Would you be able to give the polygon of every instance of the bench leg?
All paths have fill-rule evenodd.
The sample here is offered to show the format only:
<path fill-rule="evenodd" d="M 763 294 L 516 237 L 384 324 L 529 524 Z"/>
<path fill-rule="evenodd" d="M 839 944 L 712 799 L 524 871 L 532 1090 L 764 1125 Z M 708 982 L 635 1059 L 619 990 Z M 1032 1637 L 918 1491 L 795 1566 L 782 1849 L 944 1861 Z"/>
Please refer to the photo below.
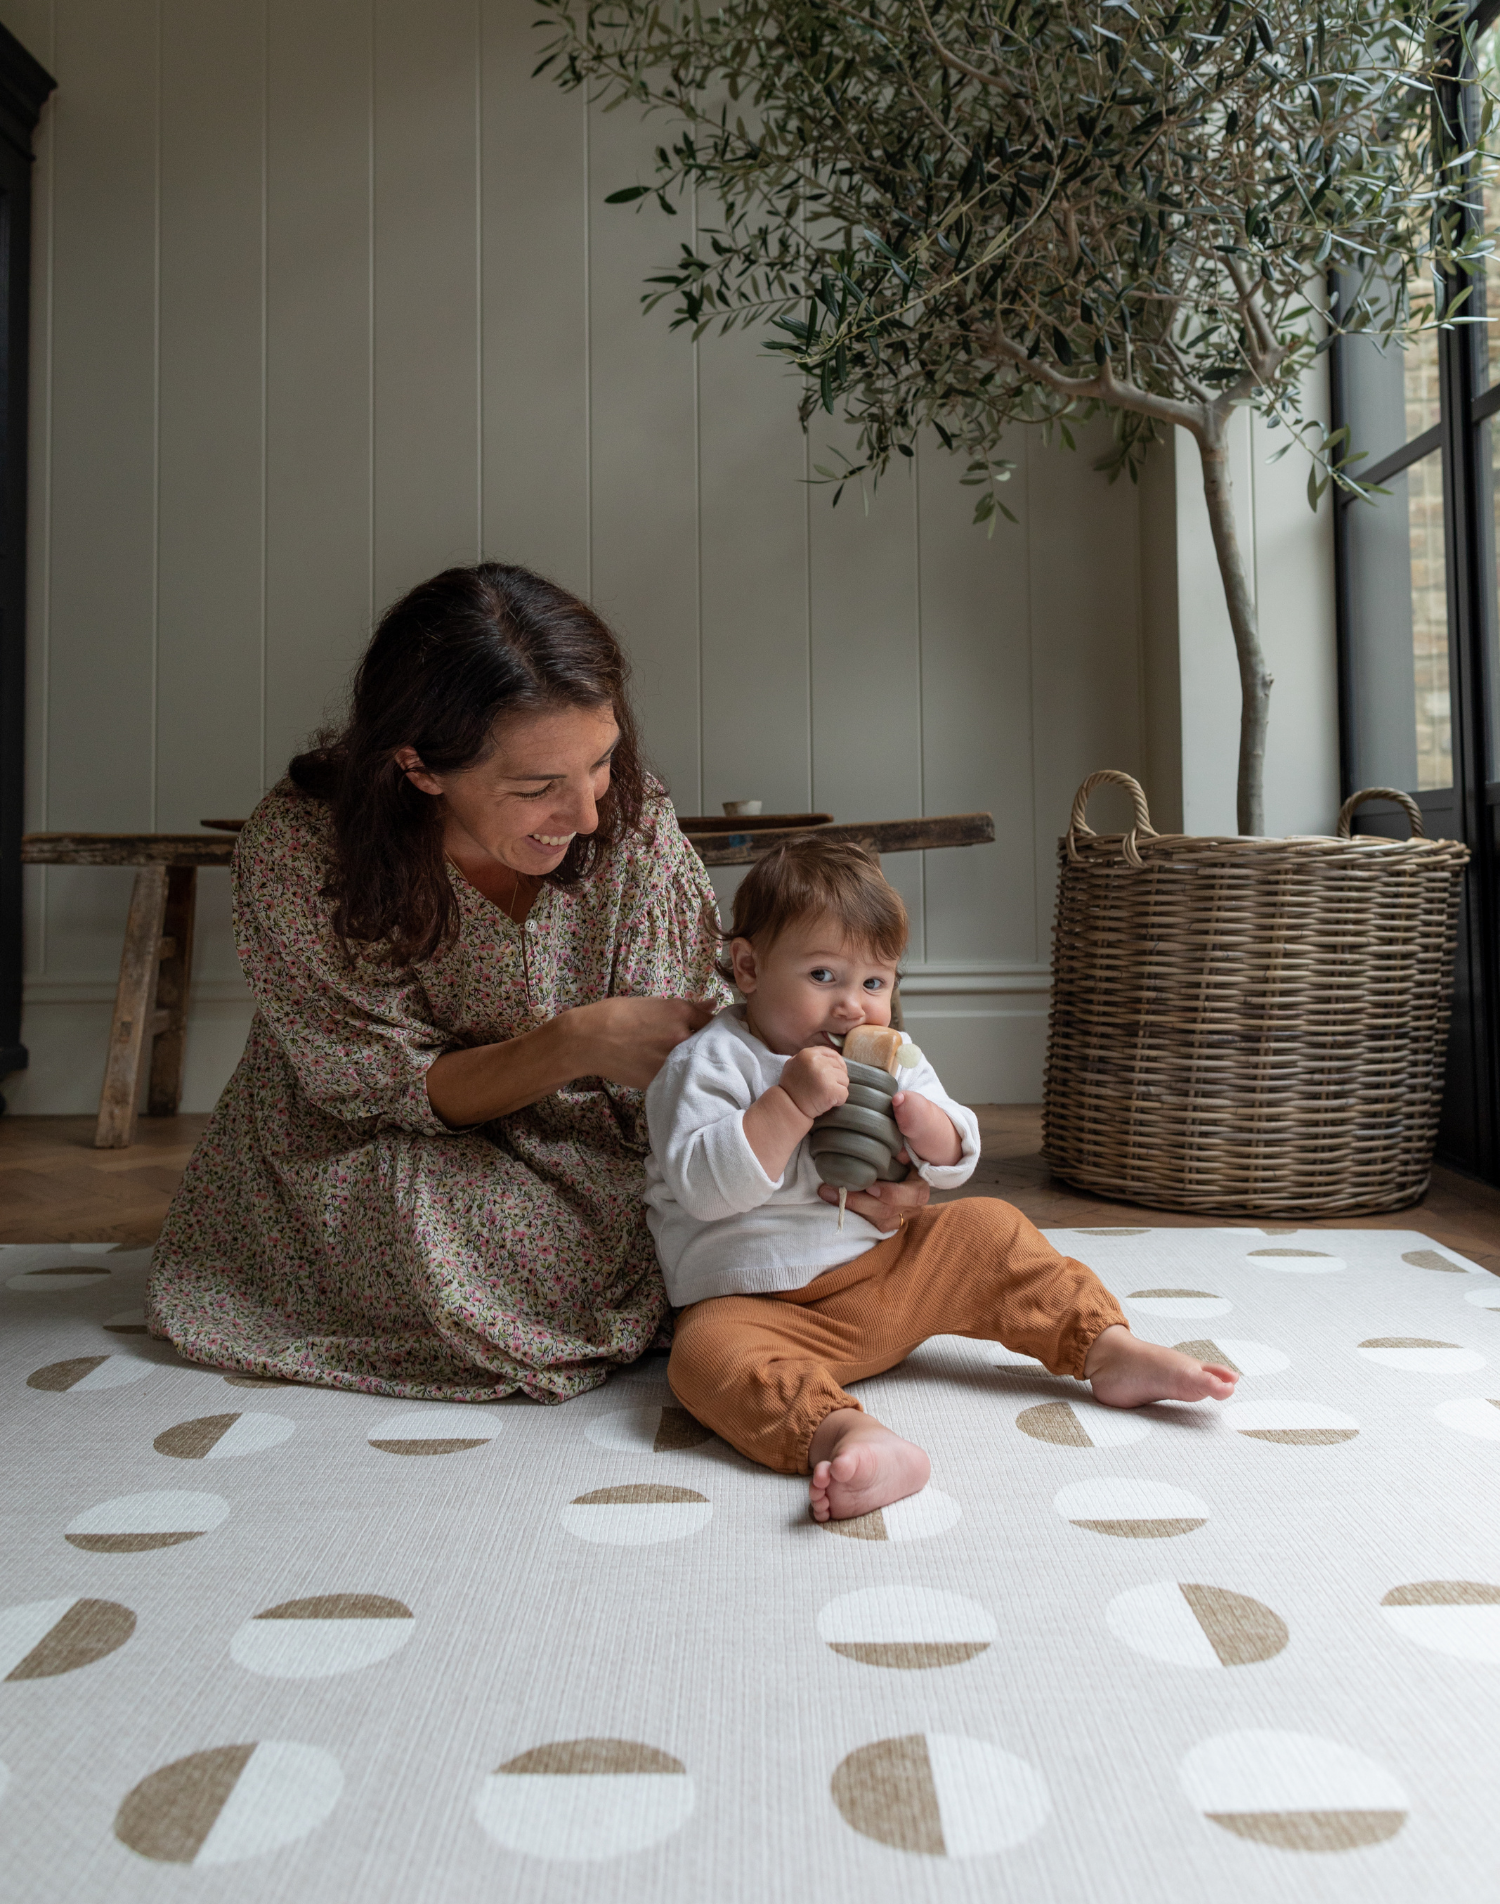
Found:
<path fill-rule="evenodd" d="M 181 1098 L 195 915 L 196 867 L 175 867 L 169 870 L 159 976 L 156 994 L 157 1017 L 167 1021 L 153 1038 L 147 1109 L 150 1116 L 169 1116 L 177 1113 Z"/>
<path fill-rule="evenodd" d="M 158 1028 L 153 1022 L 168 891 L 168 868 L 158 865 L 142 866 L 136 874 L 128 916 L 95 1138 L 95 1148 L 124 1148 L 133 1142 L 140 1067 L 146 1036 Z"/>

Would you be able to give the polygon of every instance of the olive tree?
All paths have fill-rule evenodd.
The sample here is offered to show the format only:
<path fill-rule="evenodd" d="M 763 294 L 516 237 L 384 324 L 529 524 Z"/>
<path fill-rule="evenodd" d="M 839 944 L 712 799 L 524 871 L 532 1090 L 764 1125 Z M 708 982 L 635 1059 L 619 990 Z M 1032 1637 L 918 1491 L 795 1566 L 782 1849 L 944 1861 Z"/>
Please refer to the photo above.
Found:
<path fill-rule="evenodd" d="M 543 72 L 610 105 L 660 111 L 666 122 L 651 181 L 622 184 L 609 201 L 697 199 L 696 236 L 646 284 L 647 307 L 671 299 L 675 326 L 768 325 L 771 345 L 805 373 L 800 415 L 839 409 L 858 430 L 858 455 L 819 477 L 875 481 L 927 426 L 966 461 L 979 522 L 1005 515 L 1003 433 L 1017 423 L 1058 426 L 1104 409 L 1115 422 L 1107 473 L 1133 476 L 1151 439 L 1179 427 L 1195 439 L 1243 689 L 1236 820 L 1242 834 L 1263 833 L 1263 769 L 1271 686 L 1233 510 L 1226 435 L 1235 409 L 1250 405 L 1312 453 L 1308 492 L 1314 508 L 1330 480 L 1358 489 L 1357 452 L 1303 409 L 1304 373 L 1338 331 L 1370 331 L 1386 348 L 1402 348 L 1422 327 L 1466 321 L 1464 281 L 1485 243 L 1463 207 L 1487 177 L 1488 97 L 1478 126 L 1465 126 L 1450 77 L 1474 52 L 1451 0 L 821 0 L 542 0 Z M 1345 293 L 1315 294 L 1335 274 Z"/>

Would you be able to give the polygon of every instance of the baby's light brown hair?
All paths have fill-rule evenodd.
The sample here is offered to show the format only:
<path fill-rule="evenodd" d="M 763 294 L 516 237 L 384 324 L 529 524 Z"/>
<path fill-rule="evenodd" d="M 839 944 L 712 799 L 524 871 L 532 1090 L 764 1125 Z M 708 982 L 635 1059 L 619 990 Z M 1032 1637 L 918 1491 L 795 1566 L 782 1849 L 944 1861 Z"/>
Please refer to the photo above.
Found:
<path fill-rule="evenodd" d="M 908 914 L 900 897 L 884 877 L 877 858 L 856 843 L 822 839 L 813 831 L 781 843 L 755 862 L 735 893 L 731 925 L 724 939 L 744 938 L 763 950 L 790 927 L 809 916 L 827 914 L 841 927 L 847 942 L 894 964 L 905 954 L 909 932 Z M 726 958 L 717 965 L 721 976 L 733 983 L 733 969 Z"/>

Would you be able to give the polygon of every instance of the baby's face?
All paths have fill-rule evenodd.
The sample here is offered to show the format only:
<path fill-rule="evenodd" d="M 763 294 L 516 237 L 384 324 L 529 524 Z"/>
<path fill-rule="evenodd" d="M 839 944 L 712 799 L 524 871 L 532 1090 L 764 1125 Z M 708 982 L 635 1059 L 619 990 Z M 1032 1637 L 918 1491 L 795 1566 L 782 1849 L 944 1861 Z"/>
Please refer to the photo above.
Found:
<path fill-rule="evenodd" d="M 850 946 L 837 922 L 828 916 L 795 924 L 761 951 L 746 939 L 734 939 L 731 948 L 737 986 L 747 998 L 751 1029 L 771 1050 L 788 1056 L 810 1046 L 832 1045 L 832 1034 L 841 1036 L 860 1025 L 889 1025 L 897 967 L 866 947 Z"/>

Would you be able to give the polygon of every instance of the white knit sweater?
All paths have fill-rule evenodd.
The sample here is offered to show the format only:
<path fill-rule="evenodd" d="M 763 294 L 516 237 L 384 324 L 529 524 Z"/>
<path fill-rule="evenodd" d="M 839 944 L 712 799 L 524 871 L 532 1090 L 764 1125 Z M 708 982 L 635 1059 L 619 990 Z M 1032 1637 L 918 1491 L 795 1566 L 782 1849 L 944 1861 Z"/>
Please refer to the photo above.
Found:
<path fill-rule="evenodd" d="M 647 1160 L 647 1211 L 671 1302 L 678 1307 L 719 1295 L 793 1290 L 874 1247 L 885 1235 L 851 1209 L 840 1232 L 837 1206 L 821 1200 L 816 1165 L 804 1139 L 777 1180 L 767 1176 L 744 1134 L 744 1112 L 778 1081 L 788 1058 L 772 1052 L 747 1029 L 742 1005 L 730 1006 L 672 1052 L 645 1095 L 652 1150 Z M 972 1111 L 949 1098 L 926 1060 L 902 1076 L 902 1088 L 917 1091 L 948 1114 L 962 1139 L 963 1157 L 951 1167 L 928 1165 L 909 1150 L 919 1174 L 935 1188 L 956 1188 L 970 1177 L 979 1153 L 978 1125 Z"/>

